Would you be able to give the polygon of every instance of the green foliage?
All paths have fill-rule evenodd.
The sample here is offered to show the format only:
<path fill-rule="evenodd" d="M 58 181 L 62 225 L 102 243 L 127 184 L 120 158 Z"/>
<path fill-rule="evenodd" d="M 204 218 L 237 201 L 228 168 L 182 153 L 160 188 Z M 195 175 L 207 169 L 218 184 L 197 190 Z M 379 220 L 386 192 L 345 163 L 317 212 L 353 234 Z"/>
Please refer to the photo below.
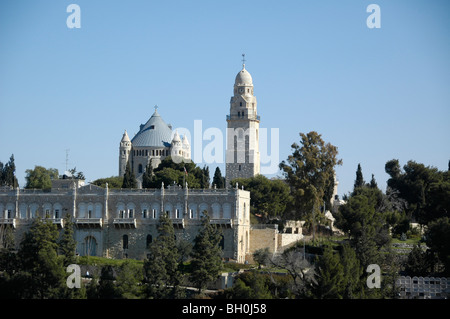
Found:
<path fill-rule="evenodd" d="M 151 188 L 153 185 L 153 170 L 152 161 L 151 158 L 146 168 L 142 178 L 142 188 Z"/>
<path fill-rule="evenodd" d="M 47 169 L 41 166 L 35 166 L 35 169 L 28 169 L 24 172 L 27 174 L 25 178 L 26 180 L 26 184 L 25 188 L 30 189 L 50 189 L 52 185 L 51 181 L 58 178 L 58 170 L 53 168 Z"/>
<path fill-rule="evenodd" d="M 213 178 L 212 184 L 216 186 L 214 187 L 221 189 L 221 188 L 225 188 L 225 178 L 223 177 L 219 167 L 216 167 L 216 169 Z"/>
<path fill-rule="evenodd" d="M 440 171 L 436 168 L 417 163 L 409 160 L 402 170 L 398 160 L 390 160 L 385 165 L 385 171 L 390 175 L 390 179 L 387 181 L 387 185 L 398 192 L 400 197 L 404 199 L 408 202 L 407 215 L 415 218 L 422 224 L 427 224 L 433 220 L 442 217 L 449 217 L 450 207 L 450 171 Z"/>
<path fill-rule="evenodd" d="M 63 265 L 67 267 L 67 266 L 76 262 L 76 256 L 75 258 L 76 248 L 76 242 L 74 238 L 74 223 L 71 216 L 68 213 L 64 219 L 64 228 L 61 240 L 60 241 L 59 248 L 62 255 L 64 256 Z"/>
<path fill-rule="evenodd" d="M 137 299 L 141 298 L 142 294 L 142 287 L 140 284 L 144 278 L 142 266 L 136 264 L 127 260 L 120 266 L 116 278 L 117 294 L 123 299 Z"/>
<path fill-rule="evenodd" d="M 205 212 L 204 210 L 202 220 L 202 228 L 194 240 L 194 246 L 191 254 L 192 260 L 191 259 L 192 270 L 190 277 L 191 282 L 198 288 L 200 294 L 201 290 L 205 288 L 208 282 L 215 280 L 218 276 L 219 272 L 222 268 L 222 251 L 220 247 L 221 235 L 221 230 L 210 224 L 210 218 L 206 210 Z"/>
<path fill-rule="evenodd" d="M 238 276 L 233 287 L 228 289 L 224 292 L 225 298 L 230 299 L 272 299 L 272 294 L 269 288 L 270 280 L 268 277 L 258 273 L 254 271 L 245 272 Z"/>
<path fill-rule="evenodd" d="M 205 165 L 202 170 L 202 176 L 200 184 L 200 188 L 205 189 L 209 188 L 210 186 L 210 174 L 209 167 Z"/>
<path fill-rule="evenodd" d="M 134 174 L 131 168 L 130 163 L 128 160 L 126 167 L 124 175 L 123 180 L 122 188 L 129 188 L 134 189 L 132 188 L 137 188 L 137 182 Z"/>
<path fill-rule="evenodd" d="M 158 299 L 165 298 L 178 298 L 182 297 L 181 292 L 179 288 L 182 278 L 179 268 L 182 261 L 178 251 L 172 221 L 166 214 L 161 214 L 159 222 L 158 233 L 158 238 L 151 243 L 150 248 L 149 259 L 144 262 L 144 269 L 146 280 L 146 294 L 148 298 L 154 298 Z"/>
<path fill-rule="evenodd" d="M 268 247 L 264 248 L 262 248 L 255 251 L 254 250 L 253 257 L 254 261 L 258 264 L 259 268 L 260 269 L 261 269 L 261 265 L 267 265 L 269 261 L 269 257 L 270 253 Z"/>
<path fill-rule="evenodd" d="M 19 187 L 17 179 L 15 175 L 15 171 L 16 169 L 14 161 L 14 155 L 12 154 L 8 163 L 7 162 L 5 166 L 1 161 L 0 164 L 0 187 L 3 186 L 9 186 L 15 188 Z"/>
<path fill-rule="evenodd" d="M 244 189 L 250 191 L 251 202 L 251 212 L 254 214 L 260 214 L 267 223 L 268 218 L 278 217 L 282 217 L 288 205 L 292 202 L 292 198 L 290 194 L 289 186 L 283 180 L 271 180 L 262 175 L 258 175 L 250 178 L 240 178 L 232 180 L 232 184 L 238 183 L 240 185 L 244 186 Z"/>
<path fill-rule="evenodd" d="M 354 190 L 365 185 L 365 180 L 364 182 L 361 166 L 359 163 L 358 166 L 356 173 L 356 178 L 354 184 Z"/>
<path fill-rule="evenodd" d="M 300 133 L 301 141 L 301 146 L 296 143 L 292 144 L 293 154 L 288 156 L 287 162 L 282 161 L 279 166 L 283 172 L 290 187 L 293 198 L 293 204 L 294 218 L 298 218 L 314 212 L 318 215 L 320 208 L 327 199 L 325 196 L 331 186 L 330 184 L 334 175 L 334 166 L 342 164 L 342 160 L 337 159 L 337 147 L 323 141 L 320 134 L 314 131 L 306 134 Z"/>
<path fill-rule="evenodd" d="M 123 177 L 119 176 L 110 176 L 112 177 L 105 178 L 101 178 L 94 181 L 91 184 L 101 187 L 106 188 L 106 184 L 108 184 L 108 188 L 113 189 L 118 189 L 122 188 L 123 182 Z"/>
<path fill-rule="evenodd" d="M 445 268 L 445 275 L 450 275 L 450 218 L 446 217 L 443 217 L 429 223 L 428 228 L 426 232 L 426 243 L 429 248 L 430 246 L 431 252 L 436 253 L 438 257 L 443 264 Z"/>

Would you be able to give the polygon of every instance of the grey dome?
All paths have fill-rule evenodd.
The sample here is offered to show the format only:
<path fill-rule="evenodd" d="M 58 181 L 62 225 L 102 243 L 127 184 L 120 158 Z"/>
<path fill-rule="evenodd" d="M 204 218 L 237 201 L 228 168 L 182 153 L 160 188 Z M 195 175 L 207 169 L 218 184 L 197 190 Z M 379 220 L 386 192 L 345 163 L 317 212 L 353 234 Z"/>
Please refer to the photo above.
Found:
<path fill-rule="evenodd" d="M 145 125 L 141 125 L 140 131 L 135 135 L 131 141 L 133 146 L 142 147 L 170 147 L 171 141 L 172 130 L 163 120 L 156 109 L 154 113 Z"/>

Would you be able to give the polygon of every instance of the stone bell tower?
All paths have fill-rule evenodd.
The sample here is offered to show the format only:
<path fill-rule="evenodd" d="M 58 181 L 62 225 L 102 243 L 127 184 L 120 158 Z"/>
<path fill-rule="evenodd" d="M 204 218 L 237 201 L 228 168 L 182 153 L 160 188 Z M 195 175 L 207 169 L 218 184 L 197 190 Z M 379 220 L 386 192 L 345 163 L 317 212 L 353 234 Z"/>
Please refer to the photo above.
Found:
<path fill-rule="evenodd" d="M 242 69 L 237 75 L 235 79 L 234 90 L 234 94 L 231 98 L 230 103 L 230 113 L 227 117 L 227 137 L 226 160 L 226 187 L 229 188 L 232 180 L 236 178 L 247 178 L 260 174 L 259 130 L 260 117 L 257 114 L 257 104 L 251 75 L 245 68 L 245 59 L 243 59 Z"/>

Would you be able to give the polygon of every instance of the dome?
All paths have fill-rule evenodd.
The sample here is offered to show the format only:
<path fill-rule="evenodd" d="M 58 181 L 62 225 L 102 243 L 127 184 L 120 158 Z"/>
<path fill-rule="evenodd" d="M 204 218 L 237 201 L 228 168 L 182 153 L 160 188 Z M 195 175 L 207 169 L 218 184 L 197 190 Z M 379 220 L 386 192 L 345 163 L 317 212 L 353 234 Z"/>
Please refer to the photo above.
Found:
<path fill-rule="evenodd" d="M 156 109 L 154 113 L 145 125 L 141 125 L 140 130 L 133 138 L 131 142 L 132 142 L 133 146 L 142 147 L 170 147 L 171 141 L 172 130 L 162 119 Z"/>
<path fill-rule="evenodd" d="M 253 85 L 252 82 L 252 78 L 249 72 L 245 69 L 245 65 L 244 65 L 242 70 L 236 75 L 235 84 L 236 85 Z"/>

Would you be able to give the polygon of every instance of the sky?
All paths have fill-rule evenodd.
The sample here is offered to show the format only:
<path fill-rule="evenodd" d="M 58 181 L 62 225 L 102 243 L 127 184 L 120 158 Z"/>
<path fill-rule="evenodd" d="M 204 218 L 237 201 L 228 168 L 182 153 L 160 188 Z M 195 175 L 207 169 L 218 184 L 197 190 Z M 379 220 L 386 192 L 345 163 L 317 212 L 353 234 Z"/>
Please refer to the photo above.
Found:
<path fill-rule="evenodd" d="M 25 186 L 25 171 L 38 165 L 64 172 L 66 166 L 83 172 L 88 182 L 100 178 L 118 175 L 119 144 L 125 129 L 132 138 L 153 113 L 155 104 L 165 122 L 194 131 L 194 121 L 201 120 L 203 132 L 208 128 L 218 128 L 225 133 L 235 76 L 242 68 L 241 54 L 245 53 L 245 66 L 252 76 L 262 128 L 279 129 L 278 159 L 283 161 L 292 153 L 291 144 L 300 142 L 299 133 L 318 132 L 324 141 L 337 147 L 344 165 L 336 167 L 340 196 L 352 191 L 357 165 L 361 164 L 365 180 L 369 182 L 373 173 L 380 188 L 385 189 L 388 176 L 384 170 L 385 162 L 397 158 L 402 166 L 411 160 L 446 171 L 450 158 L 450 1 L 433 1 L 381 0 L 359 1 L 349 0 L 267 1 L 263 0 L 187 1 L 15 0 L 1 0 L 0 5 L 0 161 L 6 164 L 13 153 L 20 188 Z M 69 28 L 66 20 L 74 12 L 66 9 L 72 3 L 80 7 L 80 28 Z M 366 8 L 371 4 L 378 4 L 380 28 L 369 28 L 367 20 L 374 12 Z M 224 163 L 206 163 L 202 161 L 195 164 L 209 166 L 212 173 L 217 166 L 225 173 Z M 204 138 L 202 148 L 210 142 Z M 267 177 L 282 176 L 277 172 Z"/>

